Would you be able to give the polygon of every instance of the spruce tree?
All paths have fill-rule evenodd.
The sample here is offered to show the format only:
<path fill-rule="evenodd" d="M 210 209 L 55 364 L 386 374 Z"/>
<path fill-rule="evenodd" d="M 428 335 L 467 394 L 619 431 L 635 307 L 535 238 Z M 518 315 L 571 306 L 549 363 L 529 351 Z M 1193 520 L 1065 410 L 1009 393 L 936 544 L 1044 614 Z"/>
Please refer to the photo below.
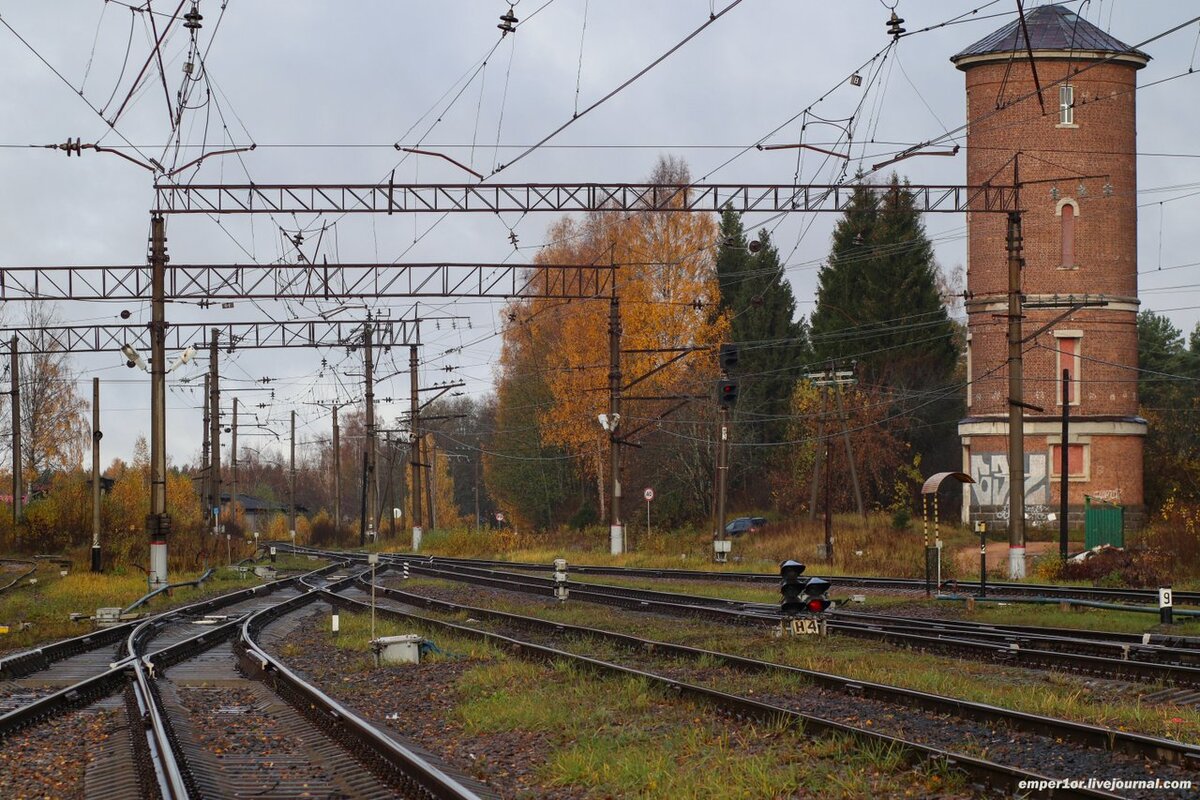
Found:
<path fill-rule="evenodd" d="M 889 192 L 879 194 L 859 188 L 835 229 L 830 257 L 818 276 L 817 304 L 811 319 L 813 347 L 818 361 L 846 365 L 853 361 L 859 382 L 891 390 L 896 413 L 909 417 L 907 442 L 925 457 L 925 469 L 955 467 L 957 450 L 956 425 L 963 411 L 962 392 L 952 388 L 960 359 L 960 329 L 950 320 L 938 286 L 937 270 L 931 245 L 906 183 L 893 173 Z"/>
<path fill-rule="evenodd" d="M 720 296 L 719 310 L 731 319 L 731 341 L 739 346 L 740 362 L 734 373 L 739 379 L 739 399 L 734 410 L 738 441 L 754 443 L 780 441 L 786 436 L 792 390 L 808 359 L 808 335 L 806 321 L 796 319 L 796 302 L 790 285 L 786 279 L 778 251 L 766 230 L 761 230 L 756 237 L 760 247 L 752 254 L 739 214 L 727 208 L 723 211 L 720 228 L 721 243 L 716 262 Z M 744 448 L 734 448 L 734 483 L 742 483 L 748 467 L 765 463 L 764 454 Z M 766 488 L 765 481 L 755 480 L 754 485 Z M 748 498 L 761 503 L 764 497 Z"/>

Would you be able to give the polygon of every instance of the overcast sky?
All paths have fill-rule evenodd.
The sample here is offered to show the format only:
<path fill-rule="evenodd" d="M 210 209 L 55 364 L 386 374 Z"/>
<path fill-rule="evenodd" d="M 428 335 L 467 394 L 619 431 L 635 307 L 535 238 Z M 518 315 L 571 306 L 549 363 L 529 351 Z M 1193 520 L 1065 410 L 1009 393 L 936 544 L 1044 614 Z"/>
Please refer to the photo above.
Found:
<path fill-rule="evenodd" d="M 395 141 L 440 151 L 486 175 L 595 102 L 699 27 L 730 0 L 521 0 L 515 8 L 520 30 L 500 41 L 496 25 L 509 4 L 495 0 L 392 1 L 234 0 L 202 0 L 200 42 L 213 92 L 206 106 L 185 112 L 179 165 L 210 149 L 254 142 L 255 152 L 209 159 L 180 180 L 245 183 L 376 182 L 395 170 L 396 182 L 464 182 L 469 176 L 442 160 L 398 154 Z M 948 57 L 1015 18 L 1015 0 L 901 0 L 897 9 L 910 32 L 966 14 L 960 22 L 902 39 L 886 62 L 870 60 L 889 43 L 882 0 L 744 0 L 664 62 L 493 180 L 508 182 L 634 182 L 646 179 L 662 154 L 684 158 L 695 178 L 730 183 L 792 183 L 836 181 L 841 165 L 812 152 L 744 150 L 806 108 L 829 120 L 856 116 L 850 168 L 957 127 L 965 121 L 963 78 Z M 157 65 L 150 69 L 112 131 L 87 103 L 113 116 L 151 50 L 150 20 L 113 0 L 0 1 L 0 16 L 72 85 L 68 87 L 5 27 L 0 35 L 0 265 L 144 264 L 153 176 L 117 156 L 26 148 L 74 138 L 116 146 L 126 140 L 158 159 L 170 134 L 168 106 Z M 1200 196 L 1200 85 L 1193 74 L 1139 91 L 1139 256 L 1144 307 L 1165 311 L 1187 331 L 1200 319 L 1200 289 L 1195 266 L 1158 270 L 1198 260 Z M 531 261 L 555 215 L 362 216 L 337 220 L 320 252 L 331 261 Z M 236 390 L 245 411 L 285 438 L 288 412 L 296 408 L 301 443 L 328 437 L 328 415 L 312 403 L 354 399 L 361 362 L 343 350 L 240 351 L 221 359 L 225 409 Z M 471 396 L 491 390 L 502 300 L 421 302 L 420 313 L 462 318 L 423 326 L 422 382 L 463 379 Z M 321 222 L 311 217 L 168 218 L 168 249 L 174 263 L 263 263 L 289 256 L 282 232 L 305 228 L 308 254 Z M 149 434 L 148 375 L 127 369 L 119 353 L 76 357 L 80 391 L 90 397 L 91 377 L 102 378 L 105 458 L 130 456 L 135 438 Z M 1068 4 L 1127 44 L 1136 45 L 1200 13 L 1194 0 L 1091 0 Z M 817 268 L 827 252 L 834 215 L 797 215 L 770 221 L 803 313 L 811 312 Z M 173 463 L 195 462 L 199 449 L 202 357 L 170 377 L 167 446 Z M 169 320 L 205 322 L 311 318 L 331 304 L 238 303 L 232 310 L 171 303 Z M 1144 47 L 1155 59 L 1138 76 L 1143 87 L 1195 67 L 1198 27 L 1194 25 Z M 963 268 L 965 223 L 960 215 L 928 215 L 926 223 L 943 270 Z M 144 324 L 148 303 L 62 303 L 56 312 L 64 323 L 119 323 L 122 309 Z M 909 160 L 902 165 L 913 183 L 962 183 L 966 167 L 961 157 Z M 188 38 L 177 29 L 162 51 L 171 102 L 182 82 Z M 403 373 L 383 381 L 376 397 L 405 396 L 409 379 Z M 834 126 L 810 126 L 805 142 L 832 142 L 841 133 Z M 381 378 L 407 368 L 407 352 L 384 356 Z M 801 133 L 798 119 L 768 141 L 796 142 Z M 374 304 L 398 317 L 412 314 L 412 303 Z M 12 304 L 3 310 L 5 325 L 19 323 L 25 310 Z M 269 434 L 242 442 L 262 449 L 275 445 Z M 387 421 L 403 409 L 384 400 L 379 411 Z M 154 10 L 170 15 L 176 2 L 157 0 Z M 857 69 L 865 79 L 860 88 L 846 80 Z"/>

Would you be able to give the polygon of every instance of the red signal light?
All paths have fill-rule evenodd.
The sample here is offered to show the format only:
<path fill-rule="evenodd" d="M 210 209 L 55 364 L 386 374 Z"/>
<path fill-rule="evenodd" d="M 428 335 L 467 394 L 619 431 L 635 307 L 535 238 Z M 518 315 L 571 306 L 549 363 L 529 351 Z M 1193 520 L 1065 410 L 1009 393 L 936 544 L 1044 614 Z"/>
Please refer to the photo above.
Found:
<path fill-rule="evenodd" d="M 822 613 L 831 605 L 831 601 L 821 598 L 812 598 L 806 603 L 807 610 L 812 613 Z"/>

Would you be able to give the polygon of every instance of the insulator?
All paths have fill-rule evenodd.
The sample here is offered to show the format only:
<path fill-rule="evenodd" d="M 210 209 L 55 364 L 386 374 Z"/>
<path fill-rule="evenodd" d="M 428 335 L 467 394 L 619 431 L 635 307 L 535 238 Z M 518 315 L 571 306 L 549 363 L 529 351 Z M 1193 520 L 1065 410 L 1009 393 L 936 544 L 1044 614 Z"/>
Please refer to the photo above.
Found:
<path fill-rule="evenodd" d="M 892 10 L 888 24 L 888 32 L 894 39 L 898 39 L 903 34 L 907 31 L 901 26 L 904 22 L 903 18 L 898 17 L 894 10 Z"/>
<path fill-rule="evenodd" d="M 500 17 L 501 22 L 497 27 L 502 31 L 504 36 L 508 33 L 515 32 L 515 24 L 519 21 L 514 12 L 513 7 L 510 7 L 509 11 Z"/>
<path fill-rule="evenodd" d="M 202 27 L 201 22 L 203 18 L 198 9 L 198 4 L 193 4 L 191 10 L 184 15 L 184 28 L 191 30 L 198 30 Z"/>

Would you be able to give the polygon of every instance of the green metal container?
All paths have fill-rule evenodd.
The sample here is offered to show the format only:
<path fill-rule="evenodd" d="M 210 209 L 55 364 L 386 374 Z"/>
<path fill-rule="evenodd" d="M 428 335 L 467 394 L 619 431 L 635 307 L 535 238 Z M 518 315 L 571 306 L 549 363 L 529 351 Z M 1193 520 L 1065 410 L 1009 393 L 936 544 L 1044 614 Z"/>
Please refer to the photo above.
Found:
<path fill-rule="evenodd" d="M 1124 547 L 1123 506 L 1097 501 L 1095 504 L 1090 496 L 1085 496 L 1085 547 L 1089 549 L 1106 544 L 1118 547 Z"/>

